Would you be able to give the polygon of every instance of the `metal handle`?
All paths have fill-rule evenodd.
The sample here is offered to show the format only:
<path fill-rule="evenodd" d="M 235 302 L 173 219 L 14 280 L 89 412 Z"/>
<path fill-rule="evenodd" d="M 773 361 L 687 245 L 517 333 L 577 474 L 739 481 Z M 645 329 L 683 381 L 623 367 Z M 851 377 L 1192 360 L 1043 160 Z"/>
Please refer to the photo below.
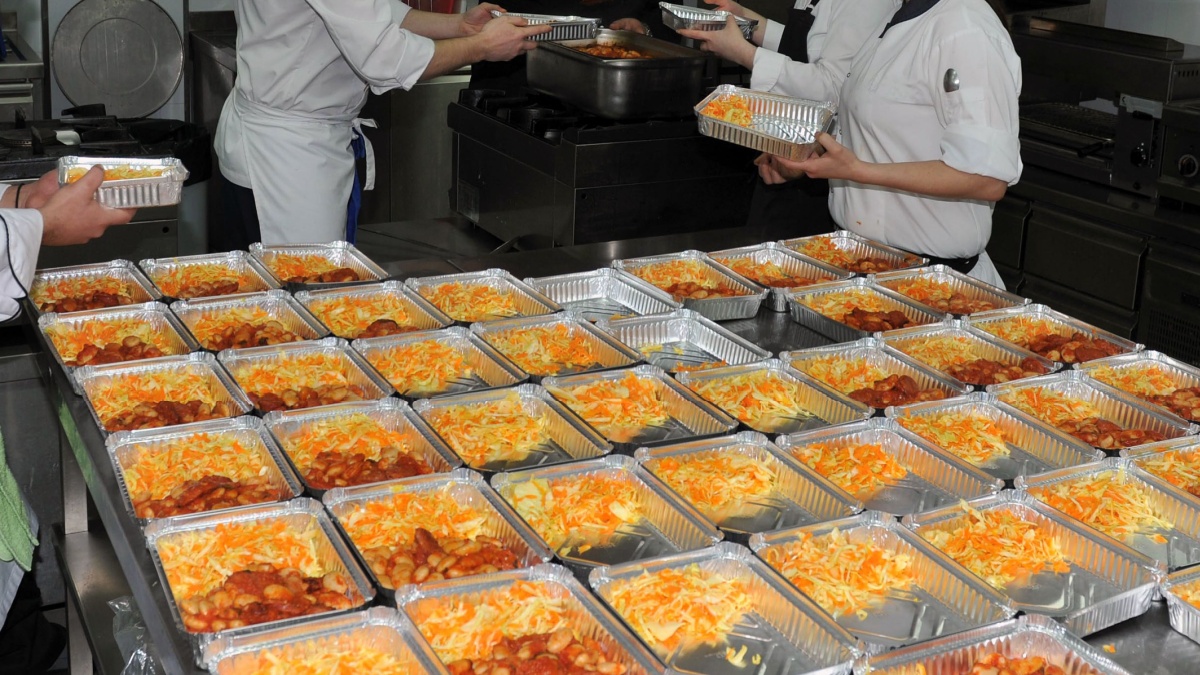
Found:
<path fill-rule="evenodd" d="M 33 99 L 33 84 L 30 82 L 19 82 L 15 83 L 6 83 L 0 84 L 0 103 L 8 104 L 19 103 L 32 103 Z"/>

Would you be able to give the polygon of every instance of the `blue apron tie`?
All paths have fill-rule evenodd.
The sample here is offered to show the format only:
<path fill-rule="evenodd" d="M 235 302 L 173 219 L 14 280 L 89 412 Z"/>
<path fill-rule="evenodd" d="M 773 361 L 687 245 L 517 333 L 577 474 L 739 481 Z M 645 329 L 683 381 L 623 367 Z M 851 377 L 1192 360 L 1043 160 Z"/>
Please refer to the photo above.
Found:
<path fill-rule="evenodd" d="M 351 144 L 355 160 L 355 177 L 352 184 L 352 190 L 347 208 L 346 240 L 351 244 L 355 244 L 359 216 L 361 211 L 363 191 L 363 186 L 357 162 L 358 159 L 366 159 L 366 148 L 363 135 L 357 131 L 354 131 Z"/>

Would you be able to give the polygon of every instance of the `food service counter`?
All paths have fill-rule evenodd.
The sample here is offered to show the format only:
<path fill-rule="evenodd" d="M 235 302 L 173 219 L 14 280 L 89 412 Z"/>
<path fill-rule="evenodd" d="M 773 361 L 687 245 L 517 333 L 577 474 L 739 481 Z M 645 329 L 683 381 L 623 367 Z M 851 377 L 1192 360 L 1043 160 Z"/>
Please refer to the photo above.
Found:
<path fill-rule="evenodd" d="M 177 630 L 167 602 L 168 590 L 162 587 L 138 524 L 127 514 L 103 438 L 82 398 L 74 394 L 66 373 L 46 356 L 47 343 L 33 324 L 25 324 L 28 343 L 39 355 L 41 376 L 68 443 L 63 444 L 63 479 L 65 523 L 43 540 L 53 539 L 64 568 L 72 626 L 72 673 L 91 673 L 93 656 L 97 673 L 119 673 L 123 665 L 112 635 L 112 614 L 105 603 L 118 595 L 133 594 L 162 667 L 169 673 L 199 673 L 187 635 Z M 728 247 L 758 242 L 739 229 L 679 235 L 450 260 L 431 259 L 404 261 L 384 266 L 396 278 L 497 267 L 507 269 L 519 278 L 583 271 L 605 266 L 613 259 L 700 248 Z M 1157 602 L 1147 614 L 1087 637 L 1087 642 L 1101 648 L 1132 672 L 1159 675 L 1191 671 L 1200 660 L 1200 646 L 1170 628 L 1165 603 Z M 774 313 L 765 308 L 753 319 L 722 323 L 727 329 L 775 353 L 823 345 L 832 341 L 794 322 L 787 313 Z M 99 518 L 89 522 L 89 513 Z"/>

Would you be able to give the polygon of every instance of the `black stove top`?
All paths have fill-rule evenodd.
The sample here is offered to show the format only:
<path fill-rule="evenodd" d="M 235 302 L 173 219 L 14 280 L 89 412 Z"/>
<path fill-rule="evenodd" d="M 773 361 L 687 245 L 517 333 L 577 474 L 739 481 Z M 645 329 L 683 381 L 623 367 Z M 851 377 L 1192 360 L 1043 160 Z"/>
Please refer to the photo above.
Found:
<path fill-rule="evenodd" d="M 0 181 L 36 178 L 55 168 L 59 158 L 66 156 L 112 157 L 144 157 L 167 156 L 172 154 L 171 136 L 182 126 L 182 122 L 170 120 L 144 119 L 129 120 L 103 115 L 46 120 L 27 120 L 19 116 L 11 123 L 0 123 Z"/>

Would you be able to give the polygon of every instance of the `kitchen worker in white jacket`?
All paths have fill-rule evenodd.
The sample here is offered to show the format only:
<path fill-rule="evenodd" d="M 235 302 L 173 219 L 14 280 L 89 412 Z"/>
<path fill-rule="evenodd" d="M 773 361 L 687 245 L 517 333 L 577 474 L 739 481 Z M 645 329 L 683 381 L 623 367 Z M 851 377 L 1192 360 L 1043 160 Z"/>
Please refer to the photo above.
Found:
<path fill-rule="evenodd" d="M 374 123 L 357 118 L 370 92 L 380 93 L 395 88 L 410 89 L 418 80 L 435 77 L 479 60 L 507 60 L 536 46 L 525 38 L 548 31 L 550 26 L 525 26 L 516 18 L 492 19 L 490 12 L 499 7 L 485 3 L 460 16 L 412 10 L 398 0 L 238 0 L 235 8 L 237 24 L 237 80 L 223 108 L 214 142 L 221 173 L 233 186 L 226 202 L 232 202 L 226 231 L 215 233 L 214 249 L 240 249 L 259 239 L 266 245 L 327 241 L 347 238 L 348 206 L 356 183 L 353 141 L 367 161 L 363 189 L 374 187 L 373 155 L 361 132 L 362 125 Z"/>
<path fill-rule="evenodd" d="M 1018 135 L 1018 98 L 1022 83 L 1021 68 L 997 0 L 907 0 L 855 57 L 839 100 L 840 142 L 825 133 L 818 137 L 825 154 L 798 163 L 772 156 L 758 168 L 766 183 L 777 183 L 803 175 L 831 180 L 830 211 L 840 227 L 930 258 L 1000 287 L 1004 283 L 984 250 L 990 237 L 994 205 L 1022 173 Z"/>

